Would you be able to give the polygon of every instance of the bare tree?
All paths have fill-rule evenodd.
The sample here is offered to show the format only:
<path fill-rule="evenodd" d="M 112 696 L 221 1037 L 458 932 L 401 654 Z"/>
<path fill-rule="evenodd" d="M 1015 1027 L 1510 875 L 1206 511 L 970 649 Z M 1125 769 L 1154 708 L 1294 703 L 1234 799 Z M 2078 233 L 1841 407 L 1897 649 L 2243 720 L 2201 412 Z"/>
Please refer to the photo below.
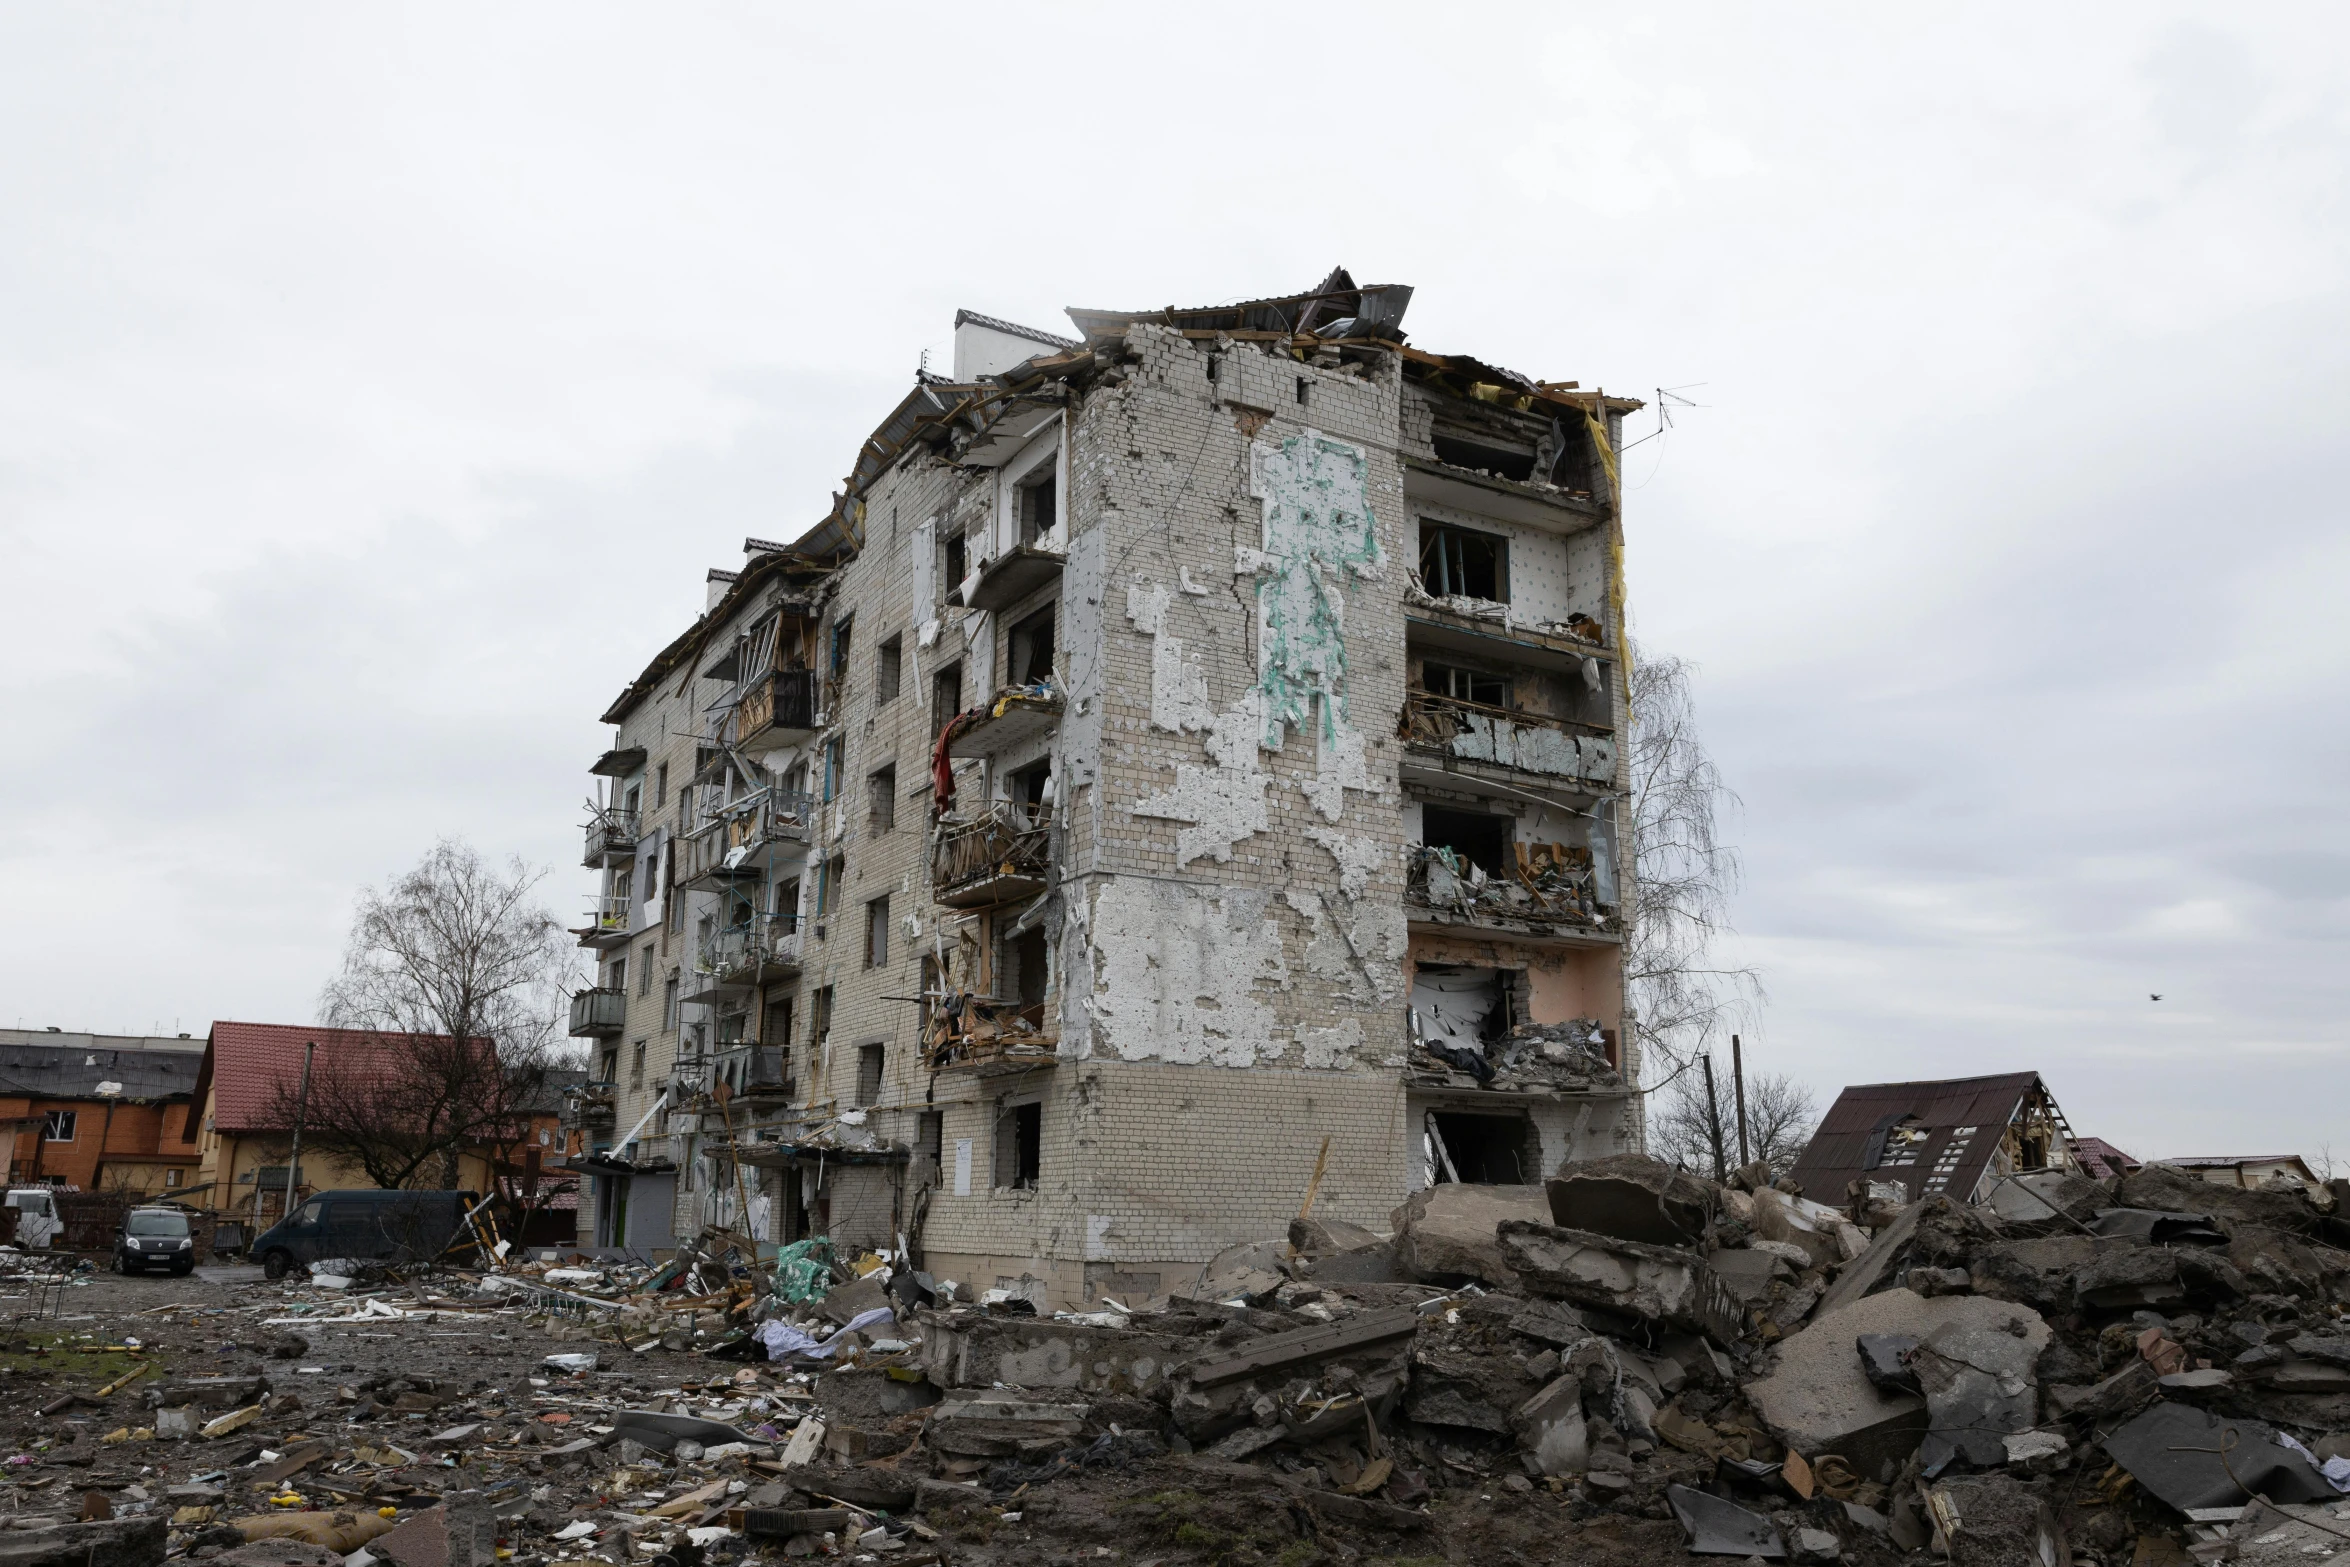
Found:
<path fill-rule="evenodd" d="M 530 1110 L 544 1099 L 547 1071 L 565 1056 L 566 985 L 574 961 L 561 926 L 532 896 L 545 873 L 516 860 L 500 870 L 463 843 L 445 840 L 386 889 L 362 891 L 340 972 L 321 993 L 322 1021 L 331 1028 L 371 1030 L 388 1037 L 364 1042 L 323 1043 L 313 1070 L 304 1117 L 304 1143 L 353 1162 L 382 1188 L 457 1183 L 459 1153 L 473 1146 L 500 1165 L 527 1134 Z M 292 1126 L 299 1086 L 290 1072 L 275 1085 L 273 1120 Z"/>
<path fill-rule="evenodd" d="M 1648 1131 L 1650 1153 L 1655 1157 L 1710 1176 L 1719 1147 L 1724 1167 L 1736 1167 L 1738 1148 L 1735 1097 L 1725 1070 L 1717 1062 L 1716 1095 L 1709 1105 L 1703 1064 L 1698 1062 L 1671 1081 L 1662 1108 L 1651 1114 Z M 1807 1145 L 1818 1116 L 1816 1097 L 1808 1086 L 1785 1074 L 1756 1073 L 1747 1076 L 1745 1088 L 1749 1158 L 1767 1161 L 1775 1174 L 1785 1174 Z"/>
<path fill-rule="evenodd" d="M 1635 886 L 1625 945 L 1626 982 L 1642 1044 L 1662 1059 L 1656 1064 L 1678 1071 L 1763 999 L 1759 972 L 1751 966 L 1724 966 L 1714 955 L 1715 942 L 1730 929 L 1728 910 L 1742 871 L 1737 851 L 1719 837 L 1720 817 L 1737 803 L 1702 744 L 1695 721 L 1691 665 L 1678 658 L 1651 654 L 1634 645 L 1632 651 L 1629 825 Z"/>

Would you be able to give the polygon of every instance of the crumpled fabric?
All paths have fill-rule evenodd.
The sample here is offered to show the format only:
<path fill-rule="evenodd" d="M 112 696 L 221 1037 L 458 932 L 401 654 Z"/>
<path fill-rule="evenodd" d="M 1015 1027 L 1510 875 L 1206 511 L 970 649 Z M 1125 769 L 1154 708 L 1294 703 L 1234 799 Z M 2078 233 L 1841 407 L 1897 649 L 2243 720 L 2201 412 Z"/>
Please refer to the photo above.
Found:
<path fill-rule="evenodd" d="M 833 1250 L 828 1237 L 818 1236 L 780 1248 L 772 1266 L 778 1293 L 786 1302 L 804 1304 L 822 1300 L 830 1291 Z"/>
<path fill-rule="evenodd" d="M 795 1354 L 827 1359 L 853 1333 L 885 1323 L 895 1325 L 895 1314 L 891 1307 L 876 1307 L 860 1313 L 848 1323 L 821 1341 L 782 1319 L 772 1319 L 760 1325 L 756 1335 L 771 1361 Z"/>

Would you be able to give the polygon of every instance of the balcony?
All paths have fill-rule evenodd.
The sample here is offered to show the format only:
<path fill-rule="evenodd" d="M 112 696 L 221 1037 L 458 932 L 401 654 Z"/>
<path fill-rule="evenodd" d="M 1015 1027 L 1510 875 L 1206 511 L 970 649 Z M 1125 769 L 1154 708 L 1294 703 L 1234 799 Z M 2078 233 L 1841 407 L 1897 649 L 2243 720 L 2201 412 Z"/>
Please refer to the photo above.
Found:
<path fill-rule="evenodd" d="M 573 1037 L 614 1037 L 625 1029 L 626 996 L 623 990 L 612 988 L 591 988 L 575 992 L 571 999 L 569 1033 Z"/>
<path fill-rule="evenodd" d="M 784 1046 L 748 1043 L 721 1052 L 713 1062 L 713 1077 L 729 1084 L 733 1099 L 761 1104 L 787 1103 L 796 1097 L 797 1084 L 789 1075 L 789 1051 Z"/>
<path fill-rule="evenodd" d="M 731 723 L 731 741 L 736 747 L 770 749 L 798 743 L 810 737 L 818 728 L 822 694 L 818 673 L 810 669 L 775 669 L 751 682 L 735 706 Z"/>
<path fill-rule="evenodd" d="M 959 759 L 1001 756 L 1055 730 L 1066 707 L 1061 693 L 1048 684 L 1030 686 L 1002 688 L 987 704 L 958 715 L 951 723 L 947 745 L 949 756 Z"/>
<path fill-rule="evenodd" d="M 679 885 L 689 890 L 714 890 L 729 883 L 761 880 L 773 866 L 777 851 L 799 851 L 809 842 L 820 806 L 812 794 L 767 788 L 729 804 L 685 839 L 681 846 L 677 875 Z"/>
<path fill-rule="evenodd" d="M 579 945 L 591 948 L 608 948 L 625 942 L 631 932 L 633 901 L 627 894 L 612 894 L 590 899 L 587 925 L 572 932 L 579 938 Z"/>
<path fill-rule="evenodd" d="M 1050 886 L 1050 806 L 1026 807 L 999 802 L 974 817 L 944 819 L 932 850 L 933 900 L 945 906 L 964 909 L 987 908 L 1032 897 Z"/>
<path fill-rule="evenodd" d="M 1058 1065 L 1057 1035 L 1044 1008 L 962 994 L 936 1005 L 922 1044 L 925 1063 L 935 1073 L 962 1073 L 981 1078 L 1037 1071 Z"/>
<path fill-rule="evenodd" d="M 1412 848 L 1405 894 L 1407 922 L 1424 927 L 1461 928 L 1525 937 L 1610 944 L 1620 939 L 1621 925 L 1615 907 L 1598 902 L 1590 850 L 1578 845 L 1511 843 L 1511 863 L 1504 873 L 1491 873 L 1448 848 L 1422 845 Z"/>
<path fill-rule="evenodd" d="M 969 608 L 999 612 L 1060 579 L 1066 560 L 1065 555 L 1023 544 L 981 563 L 964 596 Z"/>
<path fill-rule="evenodd" d="M 617 1085 L 610 1082 L 590 1081 L 565 1090 L 565 1119 L 569 1124 L 582 1127 L 615 1124 L 617 1109 Z"/>
<path fill-rule="evenodd" d="M 767 915 L 715 932 L 693 964 L 693 976 L 679 1000 L 689 1004 L 713 1004 L 767 984 L 795 979 L 801 971 L 802 939 L 797 915 Z"/>
<path fill-rule="evenodd" d="M 618 807 L 602 807 L 594 811 L 586 827 L 583 865 L 589 868 L 602 868 L 608 857 L 633 855 L 640 833 L 640 820 L 637 812 Z"/>
<path fill-rule="evenodd" d="M 1614 781 L 1617 744 L 1612 734 L 1600 727 L 1548 716 L 1489 706 L 1420 691 L 1408 692 L 1398 735 L 1411 753 L 1444 758 L 1447 763 L 1467 762 L 1603 787 Z"/>

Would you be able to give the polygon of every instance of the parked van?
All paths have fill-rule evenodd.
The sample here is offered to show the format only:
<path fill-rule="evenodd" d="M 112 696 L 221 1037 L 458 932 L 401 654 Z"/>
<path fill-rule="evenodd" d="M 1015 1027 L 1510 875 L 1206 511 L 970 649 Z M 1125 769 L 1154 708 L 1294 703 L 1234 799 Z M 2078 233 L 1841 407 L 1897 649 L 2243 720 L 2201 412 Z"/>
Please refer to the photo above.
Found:
<path fill-rule="evenodd" d="M 281 1279 L 295 1268 L 323 1260 L 426 1261 L 440 1258 L 460 1236 L 465 1215 L 479 1200 L 475 1193 L 456 1191 L 339 1190 L 316 1194 L 304 1201 L 287 1219 L 255 1238 L 250 1255 L 261 1263 L 268 1279 Z"/>
<path fill-rule="evenodd" d="M 62 1229 L 62 1221 L 53 1193 L 46 1188 L 35 1187 L 8 1190 L 4 1206 L 17 1211 L 14 1245 L 23 1250 L 48 1250 Z"/>
<path fill-rule="evenodd" d="M 115 1272 L 128 1275 L 160 1267 L 182 1277 L 192 1272 L 195 1262 L 193 1231 L 188 1213 L 177 1207 L 140 1207 L 127 1212 L 115 1238 L 113 1266 Z"/>

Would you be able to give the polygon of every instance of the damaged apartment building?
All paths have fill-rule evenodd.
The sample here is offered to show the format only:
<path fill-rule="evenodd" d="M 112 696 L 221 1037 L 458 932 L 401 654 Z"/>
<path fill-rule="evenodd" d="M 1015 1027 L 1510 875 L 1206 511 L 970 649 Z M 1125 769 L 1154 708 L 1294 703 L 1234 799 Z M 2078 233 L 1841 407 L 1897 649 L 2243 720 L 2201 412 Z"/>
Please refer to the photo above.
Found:
<path fill-rule="evenodd" d="M 1072 310 L 1073 336 L 960 313 L 951 378 L 926 373 L 871 432 L 828 516 L 791 542 L 747 541 L 741 566 L 710 571 L 707 607 L 611 704 L 585 848 L 602 888 L 581 935 L 601 970 L 573 1002 L 572 1032 L 592 1042 L 591 1081 L 576 1092 L 583 1245 L 656 1250 L 711 1223 L 853 1247 L 909 1244 L 933 1276 L 1055 1303 L 1178 1291 L 1226 1245 L 1278 1236 L 1313 1188 L 1315 1213 L 1380 1228 L 1407 1193 L 1437 1181 L 1530 1183 L 1562 1161 L 1636 1146 L 1638 1062 L 1620 961 L 1626 893 L 1622 539 L 1613 459 L 1628 401 L 1406 344 L 1407 287 L 1359 287 L 1341 270 L 1310 293 L 1205 309 Z"/>

